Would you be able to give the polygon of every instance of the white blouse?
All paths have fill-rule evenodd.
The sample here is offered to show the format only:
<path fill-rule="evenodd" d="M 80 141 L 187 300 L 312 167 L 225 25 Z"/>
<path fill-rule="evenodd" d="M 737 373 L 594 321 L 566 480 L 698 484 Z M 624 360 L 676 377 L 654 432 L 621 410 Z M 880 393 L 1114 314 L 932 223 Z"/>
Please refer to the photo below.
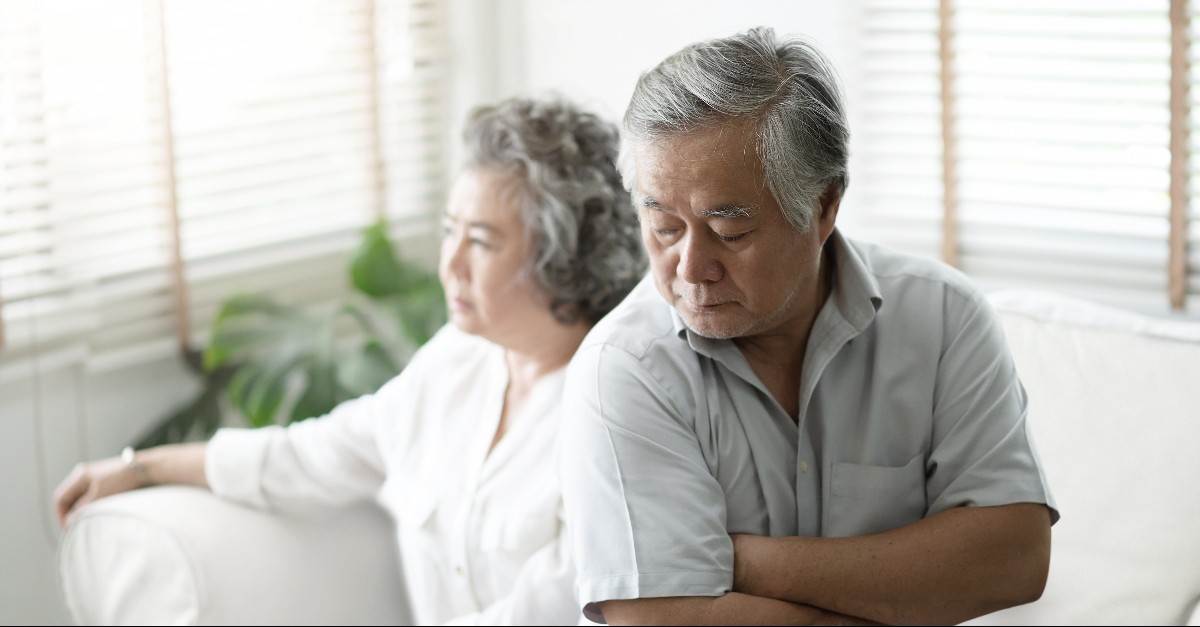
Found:
<path fill-rule="evenodd" d="M 414 618 L 420 624 L 574 624 L 581 620 L 573 589 L 573 569 L 568 553 L 555 453 L 563 375 L 561 370 L 540 380 L 519 415 L 512 416 L 506 433 L 489 455 L 488 450 L 498 425 L 509 377 L 502 348 L 448 325 L 423 347 L 399 375 L 374 394 L 343 403 L 326 416 L 283 427 L 220 430 L 208 444 L 205 475 L 213 493 L 263 509 L 300 513 L 373 497 L 394 516 L 406 584 Z"/>

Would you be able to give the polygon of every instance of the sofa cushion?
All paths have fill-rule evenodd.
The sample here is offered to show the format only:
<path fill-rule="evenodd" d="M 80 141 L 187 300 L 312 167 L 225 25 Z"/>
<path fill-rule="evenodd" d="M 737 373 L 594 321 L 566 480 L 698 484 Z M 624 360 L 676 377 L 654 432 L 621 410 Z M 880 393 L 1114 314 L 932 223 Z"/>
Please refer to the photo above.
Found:
<path fill-rule="evenodd" d="M 182 486 L 162 486 L 115 495 L 92 503 L 71 523 L 60 545 L 59 561 L 62 590 L 69 610 L 78 624 L 268 625 L 273 624 L 409 624 L 410 619 L 390 517 L 373 504 L 365 503 L 317 518 L 293 518 L 256 511 L 223 500 L 204 490 Z"/>
<path fill-rule="evenodd" d="M 1062 516 L 1053 529 L 1049 582 L 1041 601 L 981 618 L 976 624 L 1183 624 L 1200 596 L 1200 368 L 1200 323 L 1156 319 L 1058 296 L 1029 292 L 1003 292 L 990 296 L 1001 317 L 1018 371 L 1030 397 L 1029 425 Z"/>

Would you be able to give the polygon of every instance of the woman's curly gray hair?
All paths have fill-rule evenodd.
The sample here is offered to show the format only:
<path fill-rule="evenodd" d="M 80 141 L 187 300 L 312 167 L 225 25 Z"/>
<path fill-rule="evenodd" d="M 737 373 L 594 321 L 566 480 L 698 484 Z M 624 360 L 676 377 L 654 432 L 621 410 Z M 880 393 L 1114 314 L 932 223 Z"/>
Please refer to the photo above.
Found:
<path fill-rule="evenodd" d="M 513 177 L 524 223 L 535 247 L 528 269 L 551 298 L 550 309 L 557 321 L 568 324 L 581 318 L 593 324 L 619 303 L 642 277 L 647 263 L 641 244 L 638 219 L 615 163 L 619 146 L 617 126 L 564 101 L 516 98 L 474 109 L 469 116 L 464 133 L 467 168 L 491 168 Z"/>

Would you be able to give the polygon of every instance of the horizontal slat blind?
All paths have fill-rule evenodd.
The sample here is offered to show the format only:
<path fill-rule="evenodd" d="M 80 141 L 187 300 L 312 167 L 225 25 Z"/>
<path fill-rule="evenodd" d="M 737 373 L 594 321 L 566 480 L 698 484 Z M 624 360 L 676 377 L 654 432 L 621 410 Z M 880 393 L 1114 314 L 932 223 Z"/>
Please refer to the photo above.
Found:
<path fill-rule="evenodd" d="M 867 236 L 915 254 L 936 257 L 941 253 L 941 223 L 943 210 L 941 111 L 937 0 L 866 0 L 856 20 L 860 27 L 857 81 L 847 87 L 859 117 L 851 131 L 855 150 L 850 192 L 857 195 L 859 204 L 846 210 L 862 212 Z"/>
<path fill-rule="evenodd" d="M 317 306 L 346 291 L 346 255 L 357 243 L 360 229 L 381 215 L 390 219 L 395 233 L 415 234 L 431 228 L 443 185 L 442 114 L 443 27 L 439 3 L 425 0 L 45 0 L 0 4 L 0 290 L 0 313 L 7 329 L 0 363 L 19 363 L 34 352 L 81 344 L 93 363 L 111 364 L 172 350 L 179 325 L 172 287 L 170 176 L 174 177 L 180 244 L 193 342 L 200 342 L 220 302 L 237 292 L 271 293 L 294 304 Z"/>
<path fill-rule="evenodd" d="M 954 169 L 959 266 L 987 288 L 1038 287 L 1149 311 L 1166 312 L 1170 171 L 1170 24 L 1166 0 L 1041 1 L 1027 0 L 954 0 L 951 20 Z M 855 184 L 862 200 L 866 235 L 919 254 L 939 257 L 942 181 L 937 0 L 862 0 L 862 52 L 856 93 L 861 114 Z M 1195 292 L 1197 257 L 1193 244 L 1191 281 Z"/>
<path fill-rule="evenodd" d="M 1170 34 L 1165 2 L 1134 0 L 1081 4 L 1023 1 L 974 0 L 955 3 L 955 63 L 960 180 L 962 268 L 988 286 L 1023 285 L 1074 293 L 1110 302 L 1165 307 L 1169 195 L 1169 120 Z"/>
<path fill-rule="evenodd" d="M 1200 311 L 1200 157 L 1200 93 L 1200 3 L 1192 0 L 1188 7 L 1189 24 L 1187 29 L 1189 44 L 1189 99 L 1190 110 L 1188 147 L 1190 151 L 1189 174 L 1189 194 L 1190 205 L 1186 214 L 1188 222 L 1185 232 L 1186 247 L 1187 289 L 1186 311 L 1193 312 Z"/>
<path fill-rule="evenodd" d="M 95 333 L 137 324 L 147 312 L 170 312 L 170 292 L 161 287 L 168 258 L 162 151 L 163 129 L 153 64 L 154 52 L 146 35 L 151 27 L 143 0 L 98 0 L 94 2 L 45 1 L 0 3 L 0 93 L 3 136 L 0 151 L 4 181 L 0 189 L 0 280 L 8 337 L 0 359 L 18 359 L 36 349 L 44 351 L 74 343 Z"/>
<path fill-rule="evenodd" d="M 373 217 L 372 146 L 371 3 L 360 0 L 343 1 L 303 0 L 292 2 L 284 12 L 274 0 L 185 0 L 166 3 L 167 64 L 172 102 L 181 229 L 194 318 L 210 320 L 221 301 L 234 293 L 278 290 L 290 273 L 270 273 L 269 268 L 296 263 L 301 250 L 350 235 Z M 318 300 L 330 298 L 344 288 L 344 265 L 333 260 L 325 267 L 309 267 L 305 280 L 318 289 L 304 296 Z M 210 268 L 214 262 L 236 260 L 228 275 Z"/>

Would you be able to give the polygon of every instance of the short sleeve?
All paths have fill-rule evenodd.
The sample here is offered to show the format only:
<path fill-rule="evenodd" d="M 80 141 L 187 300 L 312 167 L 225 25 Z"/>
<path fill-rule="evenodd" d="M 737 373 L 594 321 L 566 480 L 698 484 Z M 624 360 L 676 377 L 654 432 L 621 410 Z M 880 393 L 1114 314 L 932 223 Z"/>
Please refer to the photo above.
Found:
<path fill-rule="evenodd" d="M 577 563 L 577 592 L 587 618 L 602 621 L 594 604 L 606 600 L 678 596 L 719 596 L 729 591 L 732 584 L 733 552 L 727 529 L 724 493 L 705 462 L 691 418 L 681 411 L 657 379 L 634 355 L 613 346 L 593 345 L 578 352 L 567 371 L 560 457 L 567 522 Z"/>
<path fill-rule="evenodd" d="M 1050 508 L 1053 523 L 1059 516 L 1044 476 L 1025 419 L 1028 408 L 1028 398 L 1020 382 L 998 318 L 981 294 L 949 290 L 945 302 L 945 329 L 934 394 L 933 439 L 926 487 L 930 514 L 961 506 L 993 506 L 1024 502 L 1044 503 Z"/>

